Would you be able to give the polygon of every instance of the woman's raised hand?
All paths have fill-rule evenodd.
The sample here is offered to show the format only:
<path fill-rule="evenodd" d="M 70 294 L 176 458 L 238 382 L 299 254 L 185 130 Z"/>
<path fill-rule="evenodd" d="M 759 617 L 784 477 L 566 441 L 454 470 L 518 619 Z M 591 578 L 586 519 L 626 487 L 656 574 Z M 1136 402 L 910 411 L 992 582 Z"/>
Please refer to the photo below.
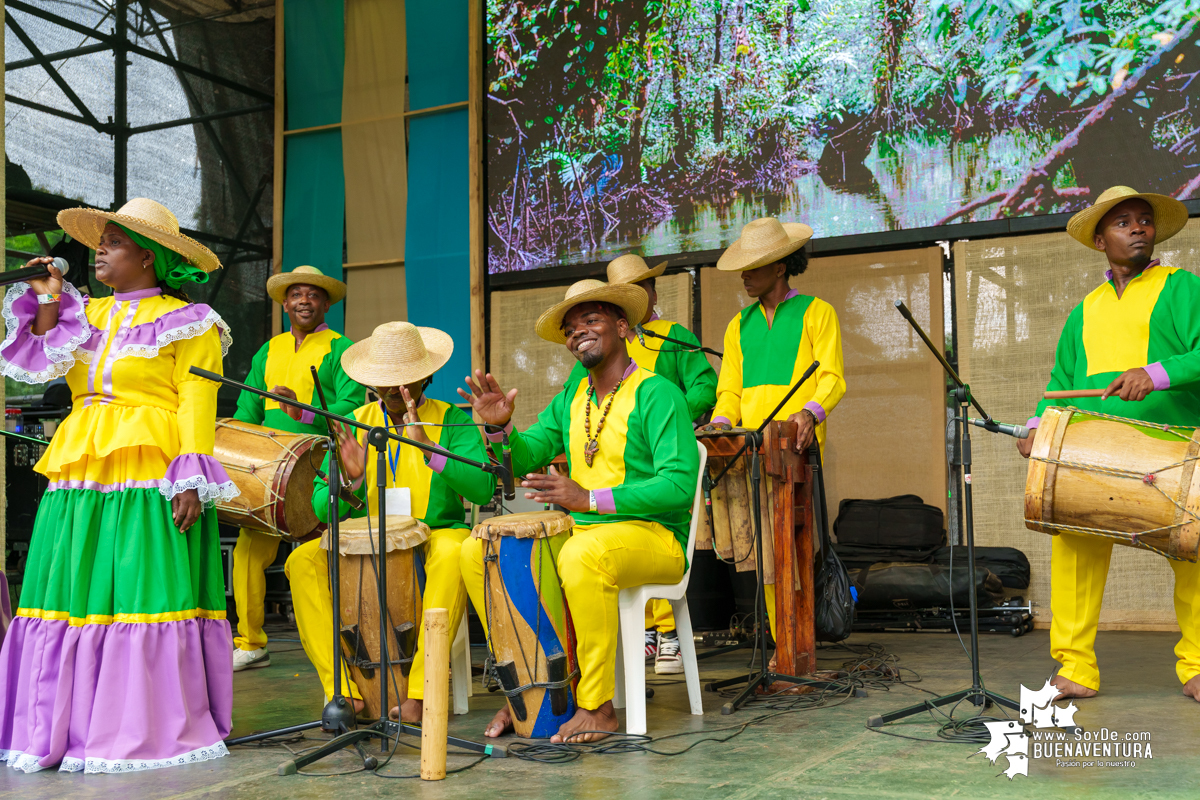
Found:
<path fill-rule="evenodd" d="M 470 375 L 465 379 L 470 392 L 460 388 L 456 391 L 471 405 L 474 411 L 484 423 L 500 427 L 507 425 L 515 408 L 515 398 L 519 390 L 515 388 L 505 393 L 491 374 L 485 374 L 480 370 L 476 370 L 473 379 Z"/>
<path fill-rule="evenodd" d="M 33 258 L 26 263 L 26 268 L 31 268 L 41 266 L 47 267 L 50 274 L 49 277 L 33 278 L 26 281 L 31 288 L 38 294 L 49 294 L 56 295 L 61 294 L 63 281 L 62 273 L 53 263 L 54 258 L 47 256 Z"/>

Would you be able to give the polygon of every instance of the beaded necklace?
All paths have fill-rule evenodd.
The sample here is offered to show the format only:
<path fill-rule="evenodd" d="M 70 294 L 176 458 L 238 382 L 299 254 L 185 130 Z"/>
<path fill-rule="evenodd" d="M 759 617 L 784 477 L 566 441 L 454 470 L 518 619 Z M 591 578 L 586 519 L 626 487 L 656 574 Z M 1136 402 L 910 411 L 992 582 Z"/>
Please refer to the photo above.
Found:
<path fill-rule="evenodd" d="M 585 435 L 587 442 L 584 452 L 585 462 L 588 467 L 592 467 L 595 456 L 599 449 L 598 438 L 602 430 L 616 394 L 624 381 L 623 375 L 608 395 L 606 403 L 598 423 L 595 437 L 591 436 L 590 411 L 595 393 L 594 385 L 589 385 L 587 392 L 585 416 Z"/>

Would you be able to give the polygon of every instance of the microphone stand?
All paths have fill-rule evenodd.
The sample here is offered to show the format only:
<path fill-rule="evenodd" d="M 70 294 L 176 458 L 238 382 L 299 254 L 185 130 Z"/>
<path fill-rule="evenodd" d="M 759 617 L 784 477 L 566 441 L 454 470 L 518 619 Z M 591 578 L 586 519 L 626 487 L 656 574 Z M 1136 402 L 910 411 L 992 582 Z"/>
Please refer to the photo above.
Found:
<path fill-rule="evenodd" d="M 982 710 L 994 703 L 1014 711 L 1020 711 L 1019 703 L 985 688 L 980 675 L 978 602 L 975 581 L 975 560 L 971 468 L 972 464 L 970 426 L 967 422 L 969 407 L 973 406 L 983 419 L 986 428 L 997 425 L 980 405 L 969 389 L 938 348 L 933 344 L 901 300 L 895 300 L 895 307 L 909 323 L 937 359 L 956 387 L 948 392 L 959 407 L 954 421 L 961 425 L 960 455 L 956 465 L 962 467 L 964 476 L 963 489 L 964 526 L 967 548 L 969 581 L 971 585 L 969 600 L 971 673 L 973 682 L 969 688 L 933 698 L 897 711 L 871 716 L 866 723 L 868 727 L 879 728 L 886 724 L 928 711 L 934 708 L 967 700 Z"/>
<path fill-rule="evenodd" d="M 684 348 L 689 352 L 701 352 L 715 356 L 723 359 L 723 353 L 706 347 L 697 345 L 661 334 L 655 332 L 639 324 L 635 329 L 635 333 L 639 332 L 643 335 L 663 340 L 667 342 L 676 344 Z"/>
<path fill-rule="evenodd" d="M 226 746 L 248 743 L 300 732 L 318 727 L 336 732 L 336 736 L 316 749 L 281 764 L 276 772 L 280 775 L 294 774 L 300 769 L 352 745 L 362 756 L 366 770 L 374 770 L 379 762 L 363 751 L 361 742 L 374 737 L 381 739 L 381 752 L 387 752 L 387 743 L 403 734 L 421 738 L 421 726 L 389 719 L 388 688 L 391 664 L 386 633 L 388 629 L 386 558 L 386 448 L 389 439 L 468 464 L 504 479 L 505 466 L 477 462 L 436 446 L 426 445 L 391 432 L 384 426 L 370 426 L 355 419 L 253 387 L 210 371 L 192 366 L 190 374 L 224 384 L 311 412 L 315 415 L 367 431 L 367 441 L 376 451 L 376 481 L 378 502 L 377 587 L 380 618 L 380 718 L 369 726 L 355 729 L 352 707 L 340 693 L 343 662 L 340 641 L 341 634 L 338 523 L 340 474 L 336 455 L 330 459 L 329 481 L 331 550 L 329 555 L 333 612 L 334 646 L 334 697 L 325 707 L 322 720 L 226 740 Z M 505 747 L 447 736 L 446 744 L 494 758 L 508 757 Z M 336 437 L 331 432 L 326 445 L 334 453 L 337 449 Z"/>
<path fill-rule="evenodd" d="M 826 681 L 778 673 L 771 670 L 767 653 L 767 631 L 769 623 L 765 602 L 765 572 L 763 568 L 763 537 L 761 507 L 761 450 L 764 431 L 795 393 L 819 367 L 819 362 L 815 360 L 757 429 L 746 433 L 741 448 L 728 460 L 724 469 L 710 483 L 715 487 L 746 449 L 750 449 L 750 470 L 755 549 L 757 561 L 756 621 L 755 644 L 760 656 L 759 670 L 742 676 L 708 683 L 705 690 L 712 692 L 745 682 L 746 686 L 732 701 L 723 705 L 721 711 L 722 715 L 730 715 L 750 700 L 761 686 L 768 691 L 773 683 L 779 682 L 823 688 L 841 688 L 836 684 Z M 820 505 L 823 520 L 824 501 L 822 496 Z M 811 581 L 812 576 L 801 576 Z"/>

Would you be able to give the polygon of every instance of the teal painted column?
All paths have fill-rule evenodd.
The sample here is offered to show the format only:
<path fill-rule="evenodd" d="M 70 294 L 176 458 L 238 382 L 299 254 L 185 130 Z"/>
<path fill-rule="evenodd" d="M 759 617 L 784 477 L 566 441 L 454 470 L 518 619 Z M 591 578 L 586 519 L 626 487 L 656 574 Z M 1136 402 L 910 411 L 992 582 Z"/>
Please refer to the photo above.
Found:
<path fill-rule="evenodd" d="M 305 264 L 319 268 L 323 273 L 343 280 L 345 193 L 341 132 L 336 129 L 285 137 L 285 176 L 282 267 L 285 272 Z M 344 62 L 344 0 L 285 0 L 284 20 L 287 114 L 286 129 L 292 130 L 341 122 Z M 344 308 L 341 302 L 331 309 L 326 320 L 331 328 L 344 333 Z"/>
<path fill-rule="evenodd" d="M 451 361 L 436 374 L 430 395 L 451 403 L 458 399 L 455 390 L 471 370 L 470 282 L 469 265 L 469 176 L 468 111 L 456 111 L 412 118 L 409 123 L 408 152 L 408 202 L 405 248 L 405 275 L 410 323 L 437 328 L 452 336 L 455 347 Z M 416 110 L 468 100 L 468 25 L 466 0 L 407 0 L 406 19 L 410 109 Z"/>

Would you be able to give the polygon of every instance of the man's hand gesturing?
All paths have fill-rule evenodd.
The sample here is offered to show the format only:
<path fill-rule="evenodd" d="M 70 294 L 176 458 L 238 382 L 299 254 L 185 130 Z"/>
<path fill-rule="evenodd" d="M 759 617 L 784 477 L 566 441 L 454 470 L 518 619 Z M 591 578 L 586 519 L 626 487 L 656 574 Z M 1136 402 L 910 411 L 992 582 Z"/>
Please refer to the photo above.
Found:
<path fill-rule="evenodd" d="M 476 370 L 474 377 L 468 376 L 466 382 L 469 392 L 461 388 L 457 390 L 461 397 L 471 404 L 474 411 L 484 423 L 499 427 L 507 426 L 515 407 L 515 398 L 519 390 L 515 388 L 505 393 L 501 388 L 495 378 L 489 373 L 485 375 L 481 370 Z"/>

